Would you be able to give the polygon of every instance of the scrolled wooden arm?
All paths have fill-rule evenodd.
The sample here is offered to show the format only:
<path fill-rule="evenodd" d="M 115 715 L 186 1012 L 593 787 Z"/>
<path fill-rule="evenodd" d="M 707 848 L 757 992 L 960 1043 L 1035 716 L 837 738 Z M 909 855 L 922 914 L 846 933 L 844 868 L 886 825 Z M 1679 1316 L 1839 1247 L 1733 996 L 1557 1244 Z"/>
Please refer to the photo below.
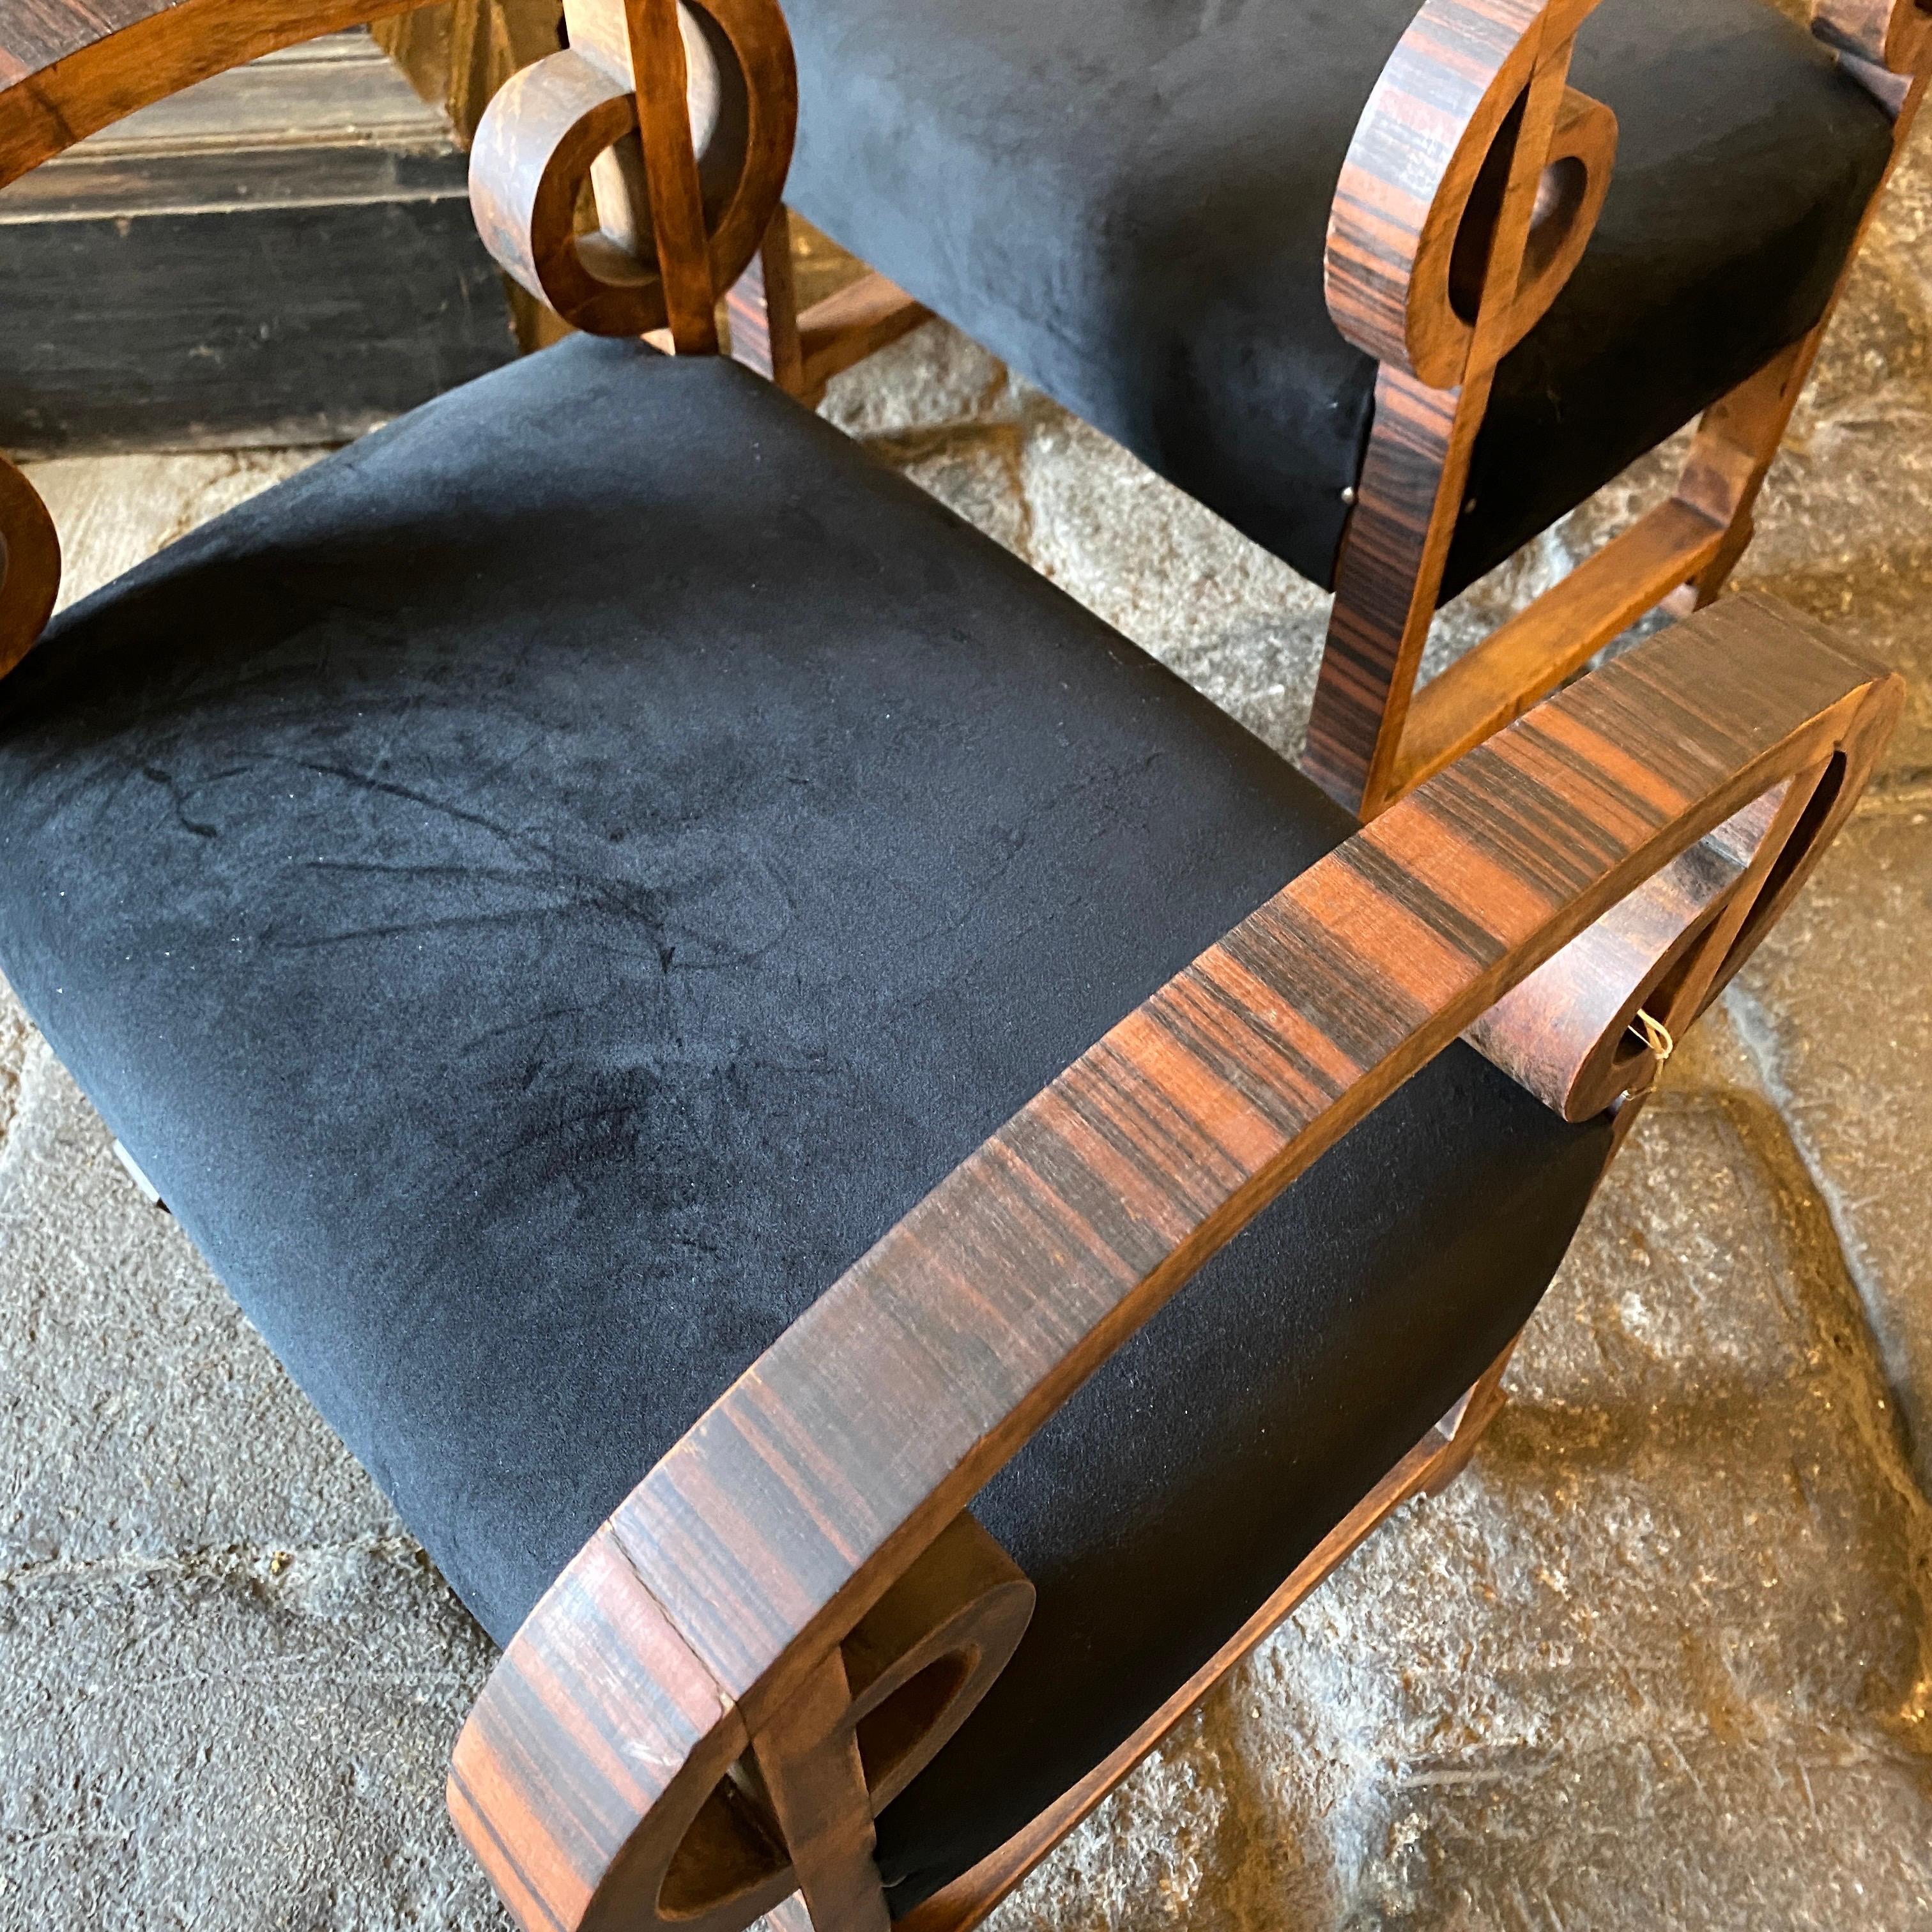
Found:
<path fill-rule="evenodd" d="M 1334 202 L 1324 267 L 1330 311 L 1339 330 L 1365 352 L 1438 390 L 1460 386 L 1474 359 L 1491 368 L 1542 318 L 1582 256 L 1599 216 L 1614 165 L 1618 123 L 1608 107 L 1566 86 L 1571 41 L 1596 0 L 1425 0 L 1372 89 L 1346 158 Z"/>
<path fill-rule="evenodd" d="M 4 186 L 92 133 L 214 74 L 287 46 L 406 12 L 426 0 L 31 0 L 0 10 L 0 186 Z"/>
<path fill-rule="evenodd" d="M 1220 1246 L 1408 1076 L 1539 969 L 1620 962 L 1629 946 L 1616 919 L 1706 840 L 1737 862 L 1710 900 L 1730 928 L 1695 998 L 1749 948 L 1851 806 L 1898 715 L 1902 686 L 1775 605 L 1740 597 L 1651 640 L 1556 697 L 1413 793 L 1286 888 L 1106 1036 L 934 1190 L 790 1328 L 644 1480 L 542 1601 L 506 1652 L 455 1748 L 451 1791 L 456 1821 L 526 1927 L 656 1926 L 676 1848 L 742 1760 L 782 1760 L 774 1737 L 808 1737 L 820 1766 L 837 1760 L 834 1670 L 851 1634 L 1055 1407 Z M 820 1924 L 883 1925 L 883 1904 L 862 1908 L 870 1828 L 793 1875 L 766 1864 L 764 1886 L 679 1895 L 686 1924 L 736 1928 L 783 1883 L 801 1882 Z M 735 1869 L 710 1840 L 707 1870 Z"/>
<path fill-rule="evenodd" d="M 681 352 L 716 350 L 715 302 L 751 263 L 780 203 L 796 123 L 796 80 L 788 30 L 774 0 L 566 0 L 571 46 L 513 75 L 485 110 L 472 148 L 470 196 L 482 238 L 506 270 L 573 326 L 598 334 L 640 334 L 668 326 Z M 588 235 L 578 232 L 577 208 L 586 183 L 593 189 L 599 226 Z"/>

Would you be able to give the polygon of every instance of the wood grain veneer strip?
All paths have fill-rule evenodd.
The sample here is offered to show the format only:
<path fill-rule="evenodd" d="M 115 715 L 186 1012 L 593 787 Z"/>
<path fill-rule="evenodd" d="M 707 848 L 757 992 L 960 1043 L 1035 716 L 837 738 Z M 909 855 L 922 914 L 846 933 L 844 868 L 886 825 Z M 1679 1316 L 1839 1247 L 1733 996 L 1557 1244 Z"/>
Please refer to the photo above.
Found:
<path fill-rule="evenodd" d="M 1556 586 L 1414 692 L 1392 787 L 1397 794 L 1409 790 L 1524 712 L 1718 555 L 1725 529 L 1675 496 L 1650 512 L 1572 571 Z"/>

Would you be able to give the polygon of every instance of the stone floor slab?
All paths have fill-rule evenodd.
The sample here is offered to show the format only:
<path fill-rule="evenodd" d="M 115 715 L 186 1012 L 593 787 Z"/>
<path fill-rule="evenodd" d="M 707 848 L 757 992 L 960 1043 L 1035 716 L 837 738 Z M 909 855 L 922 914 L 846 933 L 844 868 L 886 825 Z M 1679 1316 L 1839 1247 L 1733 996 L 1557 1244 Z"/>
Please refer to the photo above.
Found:
<path fill-rule="evenodd" d="M 1834 1221 L 1904 1412 L 1919 1481 L 1932 1492 L 1932 988 L 1928 988 L 1928 949 L 1932 949 L 1932 787 L 1912 787 L 1883 794 L 1860 811 L 1808 888 L 1734 988 L 1730 1001 L 1768 1090 L 1776 1099 Z"/>

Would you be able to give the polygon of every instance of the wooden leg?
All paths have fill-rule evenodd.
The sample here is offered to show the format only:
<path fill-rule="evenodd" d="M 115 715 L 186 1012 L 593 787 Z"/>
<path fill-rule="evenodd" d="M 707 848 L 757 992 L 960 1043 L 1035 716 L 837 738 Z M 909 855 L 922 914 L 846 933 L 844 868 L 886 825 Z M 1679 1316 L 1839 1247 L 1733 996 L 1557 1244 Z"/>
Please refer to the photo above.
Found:
<path fill-rule="evenodd" d="M 1804 340 L 1782 352 L 1742 385 L 1709 408 L 1702 419 L 1673 499 L 1694 508 L 1724 532 L 1713 556 L 1665 602 L 1673 614 L 1685 616 L 1708 604 L 1718 594 L 1752 540 L 1755 506 L 1820 346 L 1826 325 L 1822 322 Z"/>
<path fill-rule="evenodd" d="M 832 378 L 932 319 L 932 312 L 876 271 L 869 271 L 862 277 L 814 304 L 800 317 L 799 326 L 803 361 L 803 398 L 815 406 Z"/>
<path fill-rule="evenodd" d="M 730 292 L 728 302 L 733 356 L 815 408 L 832 378 L 932 319 L 930 312 L 883 276 L 872 270 L 802 314 L 797 310 L 789 213 L 781 207 L 759 254 Z"/>
<path fill-rule="evenodd" d="M 803 395 L 805 385 L 796 303 L 790 212 L 782 205 L 773 217 L 759 250 L 728 296 L 730 353 L 734 358 L 774 382 L 790 394 Z"/>
<path fill-rule="evenodd" d="M 1839 50 L 1841 66 L 1876 97 L 1894 122 L 1892 160 L 1867 206 L 1824 315 L 1810 333 L 1706 412 L 1675 496 L 1724 527 L 1725 536 L 1718 554 L 1671 596 L 1666 604 L 1674 614 L 1685 615 L 1708 604 L 1720 592 L 1752 539 L 1754 506 L 1843 294 L 1931 80 L 1924 7 L 1898 0 L 1890 8 L 1862 8 L 1858 17 L 1868 28 L 1887 13 L 1893 17 L 1883 38 L 1896 42 L 1901 24 L 1907 26 L 1916 44 L 1893 46 L 1907 68 L 1894 74 L 1853 55 L 1842 36 L 1841 7 L 1814 3 L 1814 30 Z"/>

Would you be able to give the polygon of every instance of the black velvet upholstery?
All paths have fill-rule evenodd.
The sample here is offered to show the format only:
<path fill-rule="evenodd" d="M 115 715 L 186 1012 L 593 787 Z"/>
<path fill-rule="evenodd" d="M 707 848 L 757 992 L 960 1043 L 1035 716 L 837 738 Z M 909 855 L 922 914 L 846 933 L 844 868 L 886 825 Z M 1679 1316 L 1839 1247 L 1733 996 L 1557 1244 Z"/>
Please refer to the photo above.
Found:
<path fill-rule="evenodd" d="M 1342 158 L 1373 83 L 1420 0 L 787 0 L 800 65 L 802 128 L 788 196 L 804 214 L 1315 581 L 1331 584 L 1345 512 L 1340 492 L 1357 478 L 1372 414 L 1374 365 L 1335 332 L 1322 293 L 1323 240 Z M 1504 366 L 1478 448 L 1445 595 L 1493 566 L 1816 321 L 1889 149 L 1890 126 L 1877 106 L 1767 0 L 1606 0 L 1580 34 L 1572 80 L 1618 112 L 1622 141 L 1608 204 L 1588 254 L 1550 316 Z"/>
<path fill-rule="evenodd" d="M 500 1641 L 632 1484 L 782 1328 L 978 1142 L 1122 1014 L 1349 828 L 1288 765 L 1096 620 L 786 398 L 736 367 L 579 338 L 454 393 L 206 527 L 64 616 L 0 694 L 0 963 L 51 1041 L 266 1335 Z M 958 1869 L 1084 1769 L 1212 1648 L 1490 1360 L 1545 1287 L 1606 1151 L 1600 1128 L 1569 1129 L 1460 1047 L 1385 1104 L 1103 1372 L 981 1498 L 986 1520 L 1040 1582 L 1040 1618 L 1011 1676 L 952 1752 L 886 1816 L 881 1853 L 902 1904 Z"/>

